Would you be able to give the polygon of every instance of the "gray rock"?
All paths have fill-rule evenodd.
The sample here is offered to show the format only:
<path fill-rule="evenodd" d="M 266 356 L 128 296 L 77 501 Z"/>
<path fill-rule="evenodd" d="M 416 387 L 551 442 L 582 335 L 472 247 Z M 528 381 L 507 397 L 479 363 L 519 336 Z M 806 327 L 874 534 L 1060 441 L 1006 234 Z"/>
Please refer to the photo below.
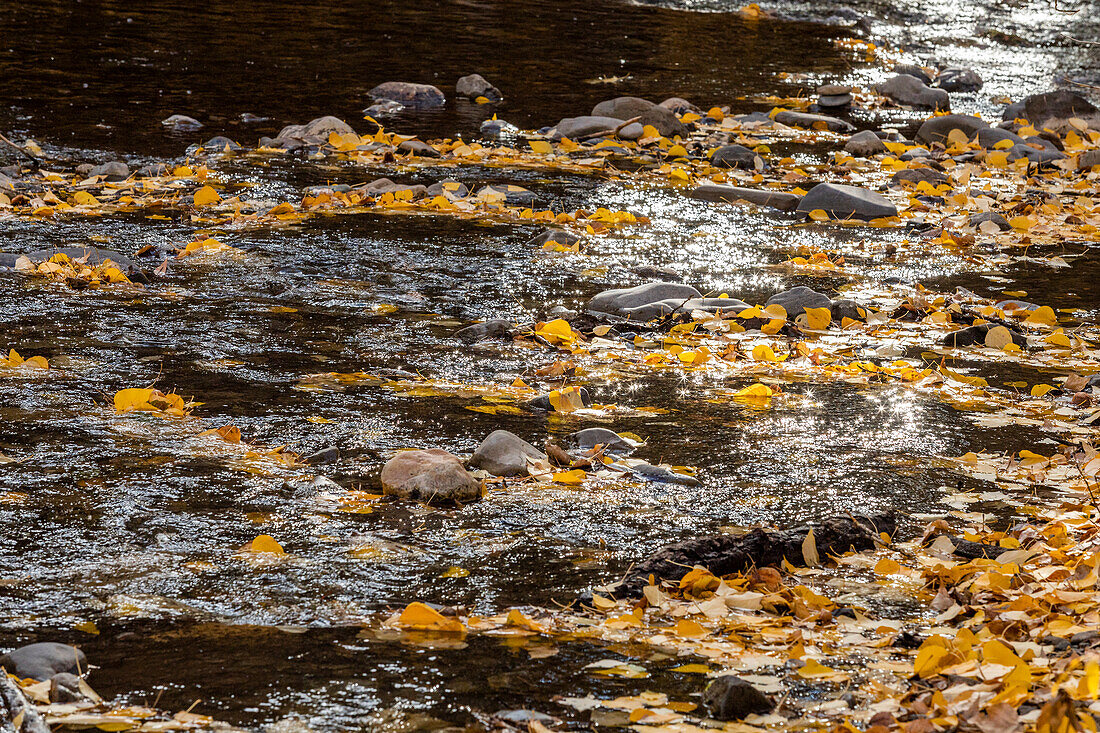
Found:
<path fill-rule="evenodd" d="M 782 211 L 794 211 L 798 206 L 801 200 L 800 196 L 793 194 L 764 190 L 722 185 L 705 184 L 697 187 L 687 194 L 689 197 L 705 201 L 730 203 L 745 202 L 778 209 Z"/>
<path fill-rule="evenodd" d="M 427 187 L 426 191 L 426 195 L 433 197 L 442 195 L 449 199 L 454 200 L 464 198 L 469 194 L 469 190 L 467 186 L 453 179 L 444 179 L 433 184 Z"/>
<path fill-rule="evenodd" d="M 228 137 L 219 135 L 211 138 L 202 144 L 201 147 L 208 152 L 222 152 L 226 150 L 237 152 L 244 150 L 244 147 L 239 144 Z"/>
<path fill-rule="evenodd" d="M 909 161 L 920 159 L 930 159 L 934 157 L 931 152 L 924 148 L 916 147 L 908 150 L 900 156 L 900 160 Z"/>
<path fill-rule="evenodd" d="M 639 126 L 651 125 L 663 136 L 671 138 L 676 136 L 685 137 L 689 135 L 692 128 L 680 121 L 674 112 L 662 106 L 655 105 L 642 113 L 637 121 Z"/>
<path fill-rule="evenodd" d="M 334 446 L 330 446 L 317 451 L 302 458 L 303 462 L 309 465 L 320 465 L 333 463 L 339 460 L 341 456 L 340 449 Z"/>
<path fill-rule="evenodd" d="M 507 430 L 496 430 L 488 435 L 471 456 L 469 466 L 480 468 L 496 476 L 524 476 L 529 475 L 527 459 L 546 460 L 547 455 L 532 445 Z"/>
<path fill-rule="evenodd" d="M 929 87 L 918 78 L 905 74 L 901 74 L 875 86 L 875 91 L 900 104 L 911 107 L 944 110 L 950 109 L 949 95 L 946 91 Z"/>
<path fill-rule="evenodd" d="M 700 108 L 685 99 L 678 97 L 671 97 L 658 104 L 660 106 L 670 110 L 676 114 L 681 115 L 688 113 L 701 113 Z"/>
<path fill-rule="evenodd" d="M 616 433 L 606 428 L 589 428 L 570 434 L 566 439 L 566 444 L 574 449 L 587 452 L 601 446 L 603 453 L 613 455 L 628 455 L 636 449 L 634 443 L 623 438 Z"/>
<path fill-rule="evenodd" d="M 830 309 L 833 322 L 841 323 L 844 318 L 863 321 L 866 320 L 867 310 L 855 301 L 850 299 L 838 299 L 832 301 Z"/>
<path fill-rule="evenodd" d="M 529 400 L 526 404 L 535 409 L 550 411 L 555 410 L 547 394 L 537 396 Z M 592 406 L 593 402 L 591 395 L 588 389 L 584 387 L 579 387 L 579 393 L 582 404 L 586 407 Z"/>
<path fill-rule="evenodd" d="M 1079 155 L 1077 159 L 1077 167 L 1079 170 L 1092 168 L 1092 167 L 1100 165 L 1100 150 L 1091 150 Z"/>
<path fill-rule="evenodd" d="M 122 181 L 129 177 L 130 173 L 129 169 L 126 163 L 119 161 L 114 161 L 95 166 L 87 172 L 88 176 L 104 176 L 107 181 Z"/>
<path fill-rule="evenodd" d="M 679 312 L 688 313 L 699 310 L 715 314 L 736 314 L 751 307 L 750 305 L 736 298 L 693 298 L 684 302 L 675 309 Z M 671 305 L 674 305 L 680 301 L 672 301 Z M 663 304 L 669 301 L 662 301 Z"/>
<path fill-rule="evenodd" d="M 948 179 L 945 174 L 932 168 L 908 168 L 897 171 L 891 178 L 890 182 L 892 186 L 898 186 L 904 183 L 908 183 L 914 186 L 923 181 L 927 182 L 933 186 L 947 183 Z"/>
<path fill-rule="evenodd" d="M 970 92 L 980 90 L 985 83 L 977 72 L 970 68 L 962 67 L 949 67 L 941 71 L 936 80 L 936 86 L 949 92 Z"/>
<path fill-rule="evenodd" d="M 987 332 L 998 325 L 996 324 L 988 323 L 967 327 L 948 334 L 942 339 L 942 345 L 956 347 L 975 345 L 984 346 Z M 1014 331 L 1010 331 L 1013 343 L 1022 348 L 1027 348 L 1026 336 Z"/>
<path fill-rule="evenodd" d="M 639 97 L 623 96 L 601 102 L 596 105 L 591 112 L 592 116 L 612 117 L 621 120 L 627 120 L 641 115 L 654 107 L 659 106 L 654 103 Z"/>
<path fill-rule="evenodd" d="M 405 106 L 398 101 L 387 99 L 383 99 L 369 106 L 362 111 L 365 116 L 374 117 L 374 118 L 394 115 L 404 111 Z"/>
<path fill-rule="evenodd" d="M 851 87 L 842 85 L 823 85 L 817 88 L 818 96 L 818 106 L 828 108 L 839 108 L 848 106 L 852 103 Z"/>
<path fill-rule="evenodd" d="M 683 278 L 682 274 L 672 268 L 652 265 L 640 265 L 629 268 L 630 272 L 644 278 L 666 282 L 682 282 Z"/>
<path fill-rule="evenodd" d="M 887 148 L 877 134 L 869 130 L 865 130 L 852 135 L 845 144 L 844 150 L 853 156 L 868 158 L 878 154 L 887 152 Z"/>
<path fill-rule="evenodd" d="M 402 142 L 398 146 L 398 150 L 418 157 L 441 158 L 441 153 L 432 146 L 417 139 L 411 139 Z"/>
<path fill-rule="evenodd" d="M 409 108 L 422 109 L 439 107 L 445 104 L 445 95 L 436 87 L 431 85 L 414 83 L 393 81 L 383 83 L 370 90 L 369 95 L 373 101 L 390 100 L 397 102 Z"/>
<path fill-rule="evenodd" d="M 314 476 L 310 478 L 294 478 L 284 481 L 283 488 L 292 492 L 294 497 L 298 499 L 311 499 L 323 493 L 343 492 L 343 487 L 339 484 L 326 476 Z"/>
<path fill-rule="evenodd" d="M 982 223 L 989 221 L 993 222 L 1002 231 L 1007 231 L 1011 229 L 1011 226 L 1004 216 L 996 212 L 981 212 L 970 216 L 968 220 L 968 225 L 975 228 L 979 227 Z"/>
<path fill-rule="evenodd" d="M 611 135 L 614 130 L 622 124 L 623 120 L 614 117 L 598 116 L 580 116 L 582 117 L 564 118 L 557 123 L 550 138 L 557 140 L 563 137 L 569 138 L 574 140 L 600 133 Z"/>
<path fill-rule="evenodd" d="M 701 293 L 689 284 L 654 282 L 627 288 L 607 290 L 596 295 L 588 302 L 586 309 L 590 311 L 620 315 L 625 315 L 629 310 L 669 300 L 679 303 L 695 298 L 702 298 Z"/>
<path fill-rule="evenodd" d="M 411 191 L 414 199 L 418 198 L 427 194 L 428 188 L 420 184 L 414 185 L 398 184 L 387 178 L 380 178 L 356 188 L 369 196 L 376 197 L 389 193 L 394 193 L 407 190 Z"/>
<path fill-rule="evenodd" d="M 204 124 L 193 118 L 185 115 L 175 114 L 161 121 L 162 125 L 179 131 L 196 130 L 202 128 Z"/>
<path fill-rule="evenodd" d="M 711 163 L 717 167 L 752 169 L 758 168 L 757 161 L 761 161 L 758 167 L 763 168 L 763 160 L 753 150 L 738 144 L 730 144 L 718 148 L 711 157 Z"/>
<path fill-rule="evenodd" d="M 899 64 L 893 68 L 894 74 L 902 75 L 904 74 L 916 77 L 923 83 L 927 85 L 931 85 L 932 81 L 931 77 L 922 67 L 911 64 Z"/>
<path fill-rule="evenodd" d="M 855 130 L 854 126 L 843 120 L 829 116 L 783 110 L 774 115 L 774 121 L 784 125 L 811 129 L 816 126 L 823 126 L 828 130 L 836 132 L 851 132 Z"/>
<path fill-rule="evenodd" d="M 718 720 L 726 721 L 742 719 L 751 714 L 767 714 L 775 707 L 771 700 L 745 680 L 734 675 L 724 675 L 713 680 L 708 684 L 703 694 L 704 705 L 711 716 Z"/>
<path fill-rule="evenodd" d="M 549 229 L 527 242 L 528 246 L 540 248 L 550 242 L 554 242 L 570 248 L 581 239 L 577 236 L 563 230 Z"/>
<path fill-rule="evenodd" d="M 50 680 L 55 674 L 64 673 L 78 675 L 89 670 L 85 653 L 72 646 L 55 642 L 40 642 L 20 647 L 0 657 L 0 667 L 4 667 L 8 672 L 22 678 L 29 678 L 41 681 Z"/>
<path fill-rule="evenodd" d="M 978 117 L 956 114 L 933 117 L 922 123 L 916 135 L 916 139 L 920 142 L 927 144 L 938 142 L 946 145 L 948 134 L 954 129 L 959 129 L 970 139 L 974 138 L 979 130 L 990 127 L 988 123 Z"/>
<path fill-rule="evenodd" d="M 1055 147 L 1051 142 L 1041 137 L 1024 138 L 1022 145 L 1017 145 L 1008 150 L 1008 158 L 1011 163 L 1020 158 L 1026 158 L 1033 163 L 1041 165 L 1046 165 L 1060 159 L 1064 159 L 1066 155 Z"/>
<path fill-rule="evenodd" d="M 402 451 L 384 465 L 381 475 L 383 494 L 428 503 L 445 504 L 468 503 L 481 498 L 483 486 L 466 469 L 456 456 L 440 449 Z"/>
<path fill-rule="evenodd" d="M 53 675 L 50 679 L 49 699 L 51 703 L 65 703 L 80 702 L 86 698 L 80 689 L 80 678 L 74 674 L 63 672 Z"/>
<path fill-rule="evenodd" d="M 519 132 L 519 128 L 511 123 L 500 119 L 489 119 L 482 122 L 479 129 L 482 134 L 488 137 L 499 137 L 517 135 Z"/>
<path fill-rule="evenodd" d="M 345 122 L 333 116 L 316 118 L 305 124 L 285 126 L 271 142 L 272 146 L 289 148 L 307 146 L 315 146 L 327 143 L 330 134 L 334 132 L 341 134 L 354 134 L 354 130 Z"/>
<path fill-rule="evenodd" d="M 1060 133 L 1068 128 L 1068 120 L 1075 117 L 1084 120 L 1092 129 L 1100 129 L 1100 110 L 1085 98 L 1066 89 L 1028 96 L 1017 109 L 1010 107 L 1005 112 L 1005 119 L 1023 118 L 1027 120 L 1037 129 L 1049 128 Z"/>
<path fill-rule="evenodd" d="M 844 184 L 822 183 L 811 189 L 807 195 L 803 197 L 796 210 L 800 213 L 809 214 L 812 210 L 822 209 L 834 219 L 852 219 L 869 220 L 874 218 L 896 216 L 898 210 L 890 201 L 878 193 L 865 189 Z"/>
<path fill-rule="evenodd" d="M 693 476 L 676 472 L 664 466 L 657 466 L 647 463 L 643 463 L 629 467 L 629 473 L 635 477 L 658 483 L 668 483 L 689 486 L 698 486 L 702 483 Z"/>
<path fill-rule="evenodd" d="M 524 728 L 528 728 L 532 722 L 547 724 L 553 724 L 559 722 L 559 719 L 540 712 L 526 709 L 516 709 L 512 710 L 501 710 L 494 713 L 493 717 L 499 720 L 512 724 L 522 724 Z"/>
<path fill-rule="evenodd" d="M 788 319 L 792 320 L 805 312 L 805 308 L 831 308 L 832 302 L 828 296 L 804 286 L 798 286 L 775 294 L 766 301 L 765 306 L 780 305 L 786 310 Z"/>
<path fill-rule="evenodd" d="M 618 137 L 624 140 L 637 140 L 641 138 L 644 133 L 644 126 L 638 122 L 633 122 L 623 127 L 619 130 Z"/>
<path fill-rule="evenodd" d="M 978 130 L 976 137 L 977 142 L 983 149 L 991 149 L 998 143 L 1009 140 L 1016 144 L 1023 144 L 1023 138 L 1009 130 L 998 127 L 989 127 Z"/>
<path fill-rule="evenodd" d="M 455 332 L 454 336 L 465 343 L 472 344 L 482 340 L 494 338 L 509 339 L 513 338 L 513 324 L 509 321 L 502 319 L 494 319 L 465 327 Z"/>
<path fill-rule="evenodd" d="M 460 78 L 456 84 L 456 94 L 474 100 L 479 97 L 484 97 L 495 103 L 503 100 L 503 96 L 499 90 L 479 74 L 474 73 Z"/>

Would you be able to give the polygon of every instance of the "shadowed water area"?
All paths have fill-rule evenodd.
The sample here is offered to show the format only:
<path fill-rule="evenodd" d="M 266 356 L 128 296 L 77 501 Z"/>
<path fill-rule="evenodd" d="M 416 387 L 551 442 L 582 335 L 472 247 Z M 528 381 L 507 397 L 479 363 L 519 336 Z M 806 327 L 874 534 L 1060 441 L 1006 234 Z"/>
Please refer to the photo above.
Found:
<path fill-rule="evenodd" d="M 411 647 L 359 631 L 363 618 L 419 599 L 490 614 L 512 605 L 567 603 L 665 544 L 724 528 L 895 508 L 914 515 L 942 511 L 943 487 L 972 487 L 939 460 L 974 450 L 1017 450 L 1033 443 L 1038 432 L 976 427 L 948 405 L 895 384 L 794 383 L 796 399 L 762 410 L 715 397 L 749 383 L 681 373 L 649 373 L 588 383 L 598 401 L 654 409 L 601 422 L 547 413 L 487 414 L 476 396 L 404 396 L 371 383 L 317 386 L 310 374 L 401 370 L 451 382 L 505 385 L 554 360 L 544 349 L 500 342 L 466 346 L 451 336 L 457 328 L 483 318 L 533 321 L 558 304 L 577 309 L 596 292 L 646 281 L 630 270 L 641 265 L 671 266 L 701 290 L 758 302 L 792 284 L 833 291 L 848 279 L 792 277 L 774 266 L 806 244 L 855 253 L 860 239 L 901 240 L 905 232 L 796 227 L 793 216 L 702 204 L 675 191 L 577 175 L 470 166 L 402 175 L 401 182 L 515 183 L 530 188 L 553 211 L 602 206 L 644 214 L 653 225 L 603 237 L 583 255 L 550 255 L 527 244 L 541 228 L 422 216 L 317 217 L 282 229 L 217 233 L 245 257 L 181 261 L 139 298 L 0 276 L 0 348 L 47 356 L 53 368 L 45 378 L 0 380 L 0 451 L 17 462 L 0 465 L 0 489 L 26 496 L 0 506 L 0 648 L 43 639 L 79 643 L 98 668 L 90 679 L 99 692 L 180 709 L 201 697 L 199 711 L 250 728 L 296 714 L 321 729 L 385 728 L 389 708 L 423 712 L 457 724 L 501 708 L 532 707 L 561 715 L 551 696 L 685 688 L 696 682 L 659 671 L 657 681 L 597 681 L 576 671 L 608 651 L 576 643 L 545 659 L 485 637 L 458 649 Z M 315 9 L 270 1 L 209 5 L 154 1 L 5 4 L 0 9 L 0 131 L 73 161 L 183 162 L 186 148 L 219 133 L 248 143 L 319 115 L 336 115 L 363 132 L 369 89 L 391 78 L 435 84 L 449 97 L 445 109 L 390 117 L 386 128 L 420 136 L 476 139 L 480 122 L 495 113 L 523 128 L 541 128 L 619 94 L 768 110 L 752 96 L 794 94 L 806 85 L 776 75 L 864 84 L 882 74 L 833 45 L 864 14 L 880 37 L 977 67 L 988 80 L 983 92 L 959 95 L 957 109 L 1000 115 L 994 97 L 1047 90 L 1060 73 L 1090 79 L 1096 61 L 1058 34 L 1093 33 L 1092 18 L 974 2 L 942 24 L 946 8 L 779 4 L 777 20 L 745 21 L 723 3 L 516 2 L 354 3 Z M 535 444 L 598 424 L 645 438 L 644 459 L 697 468 L 699 487 L 644 483 L 577 488 L 506 484 L 459 511 L 388 502 L 356 515 L 299 489 L 301 478 L 318 472 L 343 486 L 378 492 L 380 466 L 396 449 L 436 447 L 469 454 L 490 431 L 504 428 Z M 95 244 L 130 254 L 145 246 L 191 242 L 196 227 L 184 218 L 113 217 L 0 224 L 0 252 Z M 201 402 L 192 419 L 198 429 L 236 424 L 247 441 L 306 454 L 336 445 L 341 460 L 314 470 L 240 460 L 158 416 L 116 415 L 110 398 L 118 389 L 155 383 Z M 296 200 L 309 185 L 359 182 L 390 173 L 285 158 L 260 167 L 225 161 L 217 171 L 256 199 Z M 858 270 L 865 285 L 896 277 L 943 290 L 962 285 L 988 296 L 1003 288 L 948 252 L 919 262 L 876 260 Z M 1043 271 L 1000 272 L 1037 302 L 1078 309 L 1077 318 L 1093 321 L 1100 261 L 1088 253 L 1056 282 Z M 260 532 L 277 537 L 291 558 L 276 568 L 254 568 L 233 555 Z M 504 92 L 505 103 L 488 108 L 452 98 L 456 78 L 480 72 Z M 987 23 L 1023 38 L 961 42 L 988 13 Z M 174 113 L 203 120 L 200 132 L 168 132 L 159 122 Z M 794 149 L 782 153 L 823 161 L 822 151 Z M 453 566 L 468 570 L 467 577 L 442 577 Z M 98 636 L 74 628 L 94 620 Z M 854 114 L 861 128 L 880 121 Z M 243 112 L 269 119 L 247 124 Z"/>

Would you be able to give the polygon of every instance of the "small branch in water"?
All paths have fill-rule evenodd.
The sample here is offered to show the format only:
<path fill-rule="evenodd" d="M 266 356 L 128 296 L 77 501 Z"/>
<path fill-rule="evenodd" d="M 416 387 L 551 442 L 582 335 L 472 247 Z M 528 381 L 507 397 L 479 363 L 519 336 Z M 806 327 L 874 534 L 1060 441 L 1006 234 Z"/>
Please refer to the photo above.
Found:
<path fill-rule="evenodd" d="M 619 125 L 613 129 L 600 131 L 579 137 L 578 142 L 592 139 L 609 135 L 613 135 L 617 136 L 622 129 L 629 125 L 639 121 L 642 116 L 637 116 L 624 121 Z"/>
<path fill-rule="evenodd" d="M 42 161 L 37 157 L 27 151 L 23 148 L 17 145 L 0 133 L 0 141 L 9 146 L 32 161 L 36 167 L 40 166 Z"/>

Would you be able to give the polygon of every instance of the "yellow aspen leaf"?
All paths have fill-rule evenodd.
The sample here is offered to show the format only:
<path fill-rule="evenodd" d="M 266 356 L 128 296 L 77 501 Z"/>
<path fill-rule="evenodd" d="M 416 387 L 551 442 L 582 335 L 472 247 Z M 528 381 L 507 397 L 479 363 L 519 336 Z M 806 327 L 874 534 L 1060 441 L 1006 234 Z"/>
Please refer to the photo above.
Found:
<path fill-rule="evenodd" d="M 281 555 L 286 554 L 282 546 L 272 537 L 266 534 L 261 534 L 251 541 L 246 547 L 246 552 L 276 554 Z"/>
<path fill-rule="evenodd" d="M 706 629 L 699 623 L 689 619 L 682 619 L 677 622 L 674 633 L 678 636 L 686 638 L 700 637 L 706 635 Z"/>
<path fill-rule="evenodd" d="M 985 346 L 997 349 L 1003 349 L 1007 346 L 1013 343 L 1011 332 L 1006 327 L 998 325 L 988 331 L 985 336 Z"/>
<path fill-rule="evenodd" d="M 221 198 L 213 188 L 207 184 L 194 193 L 194 206 L 205 206 L 214 204 L 219 202 Z"/>
<path fill-rule="evenodd" d="M 671 157 L 684 157 L 688 155 L 687 150 L 681 145 L 677 144 L 669 148 L 666 152 L 667 155 Z"/>
<path fill-rule="evenodd" d="M 1048 306 L 1042 306 L 1029 314 L 1025 321 L 1027 323 L 1054 326 L 1057 324 L 1057 317 L 1053 309 Z"/>
<path fill-rule="evenodd" d="M 401 613 L 396 622 L 399 627 L 416 630 L 433 631 L 449 633 L 465 633 L 465 626 L 456 619 L 447 617 L 421 602 L 412 602 Z"/>
<path fill-rule="evenodd" d="M 806 308 L 805 311 L 807 327 L 812 330 L 824 330 L 828 328 L 832 318 L 831 310 L 827 308 L 822 307 L 818 308 Z"/>
<path fill-rule="evenodd" d="M 115 393 L 114 400 L 114 406 L 117 412 L 126 412 L 136 410 L 145 410 L 152 411 L 156 409 L 149 403 L 149 399 L 153 396 L 154 390 L 149 388 L 126 388 Z"/>
<path fill-rule="evenodd" d="M 78 191 L 74 196 L 74 201 L 80 205 L 85 205 L 94 206 L 100 203 L 96 197 L 87 191 Z"/>
<path fill-rule="evenodd" d="M 1052 334 L 1044 338 L 1044 342 L 1056 347 L 1065 348 L 1071 348 L 1072 344 L 1069 339 L 1065 334 L 1063 329 L 1059 328 Z"/>
<path fill-rule="evenodd" d="M 1081 679 L 1078 688 L 1077 697 L 1080 699 L 1091 699 L 1095 700 L 1100 694 L 1100 663 L 1095 659 L 1090 659 L 1085 665 L 1085 674 Z"/>
<path fill-rule="evenodd" d="M 553 153 L 553 147 L 547 140 L 529 140 L 528 142 L 529 146 L 534 153 L 542 155 L 547 155 Z"/>
<path fill-rule="evenodd" d="M 712 670 L 708 665 L 699 663 L 689 663 L 671 669 L 668 671 L 692 674 L 707 674 Z"/>
<path fill-rule="evenodd" d="M 878 561 L 874 567 L 874 572 L 878 575 L 891 575 L 899 573 L 901 569 L 900 564 L 890 558 L 884 557 Z"/>
<path fill-rule="evenodd" d="M 752 349 L 752 356 L 754 361 L 775 362 L 780 362 L 786 359 L 786 355 L 781 356 L 777 356 L 769 345 L 763 344 L 759 344 Z"/>
<path fill-rule="evenodd" d="M 1045 395 L 1055 388 L 1053 385 L 1045 384 L 1036 384 L 1031 388 L 1030 393 L 1032 397 L 1041 397 Z"/>
<path fill-rule="evenodd" d="M 771 398 L 775 393 L 771 387 L 761 383 L 755 383 L 740 390 L 734 394 L 734 397 L 740 399 L 751 399 L 755 400 Z"/>
<path fill-rule="evenodd" d="M 585 470 L 577 469 L 564 472 L 557 472 L 553 474 L 553 482 L 571 485 L 579 485 L 585 480 L 586 476 Z"/>
<path fill-rule="evenodd" d="M 554 390 L 549 393 L 548 398 L 551 405 L 555 411 L 565 413 L 572 412 L 583 408 L 584 404 L 578 387 L 569 387 L 563 390 Z"/>
<path fill-rule="evenodd" d="M 549 322 L 536 324 L 535 333 L 553 344 L 567 344 L 576 340 L 577 336 L 573 331 L 568 321 L 561 319 L 556 319 Z"/>
<path fill-rule="evenodd" d="M 660 133 L 656 127 L 648 124 L 643 126 L 642 138 L 661 138 Z"/>
<path fill-rule="evenodd" d="M 809 659 L 802 667 L 797 670 L 797 674 L 801 677 L 808 679 L 832 677 L 837 675 L 837 671 L 824 665 L 813 659 Z"/>
<path fill-rule="evenodd" d="M 812 567 L 816 566 L 820 564 L 820 559 L 817 547 L 816 540 L 812 526 L 807 533 L 801 547 L 804 561 L 807 566 Z"/>
<path fill-rule="evenodd" d="M 937 635 L 930 638 L 924 642 L 918 651 L 914 666 L 914 673 L 923 678 L 932 676 L 938 673 L 944 662 L 949 656 L 950 652 L 943 644 L 943 639 Z M 939 639 L 938 643 L 930 643 L 934 639 Z"/>
<path fill-rule="evenodd" d="M 451 566 L 448 570 L 441 574 L 440 578 L 460 578 L 469 576 L 469 571 L 463 568 L 456 566 Z"/>
<path fill-rule="evenodd" d="M 1015 229 L 1023 230 L 1025 231 L 1031 228 L 1036 224 L 1036 220 L 1027 216 L 1017 216 L 1008 220 L 1008 223 Z"/>
<path fill-rule="evenodd" d="M 821 209 L 815 209 L 810 211 L 808 215 L 811 220 L 816 221 L 825 221 L 830 218 L 828 214 L 825 210 Z"/>

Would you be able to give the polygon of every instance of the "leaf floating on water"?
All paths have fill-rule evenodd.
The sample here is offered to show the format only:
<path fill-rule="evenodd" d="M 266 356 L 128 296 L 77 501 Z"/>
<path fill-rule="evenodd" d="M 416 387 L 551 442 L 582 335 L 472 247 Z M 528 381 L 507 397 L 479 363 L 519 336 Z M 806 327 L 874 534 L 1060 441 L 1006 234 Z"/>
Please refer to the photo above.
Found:
<path fill-rule="evenodd" d="M 420 602 L 413 602 L 408 605 L 397 618 L 395 623 L 399 628 L 422 631 L 432 631 L 444 633 L 455 633 L 464 634 L 466 630 L 465 626 L 457 619 L 444 616 L 434 609 Z"/>
<path fill-rule="evenodd" d="M 200 207 L 215 204 L 219 202 L 221 198 L 211 186 L 207 185 L 195 192 L 194 197 L 194 205 Z"/>
<path fill-rule="evenodd" d="M 470 574 L 468 570 L 457 566 L 451 566 L 449 569 L 440 575 L 441 578 L 459 578 L 468 577 Z"/>
<path fill-rule="evenodd" d="M 254 553 L 266 553 L 280 555 L 286 555 L 284 548 L 272 537 L 266 533 L 258 536 L 245 547 L 244 551 Z"/>

